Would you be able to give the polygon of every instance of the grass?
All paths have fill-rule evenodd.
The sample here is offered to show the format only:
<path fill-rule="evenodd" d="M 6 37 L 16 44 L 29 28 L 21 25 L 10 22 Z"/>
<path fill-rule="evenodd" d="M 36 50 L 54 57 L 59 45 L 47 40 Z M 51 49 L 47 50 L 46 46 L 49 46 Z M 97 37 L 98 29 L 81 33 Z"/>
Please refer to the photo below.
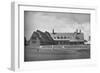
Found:
<path fill-rule="evenodd" d="M 50 48 L 48 50 L 48 46 L 46 50 L 46 46 L 44 50 L 44 48 L 35 48 L 37 47 L 33 48 L 28 46 L 25 47 L 24 56 L 24 61 L 36 61 L 51 60 L 58 60 L 73 59 L 85 59 L 90 58 L 90 45 L 82 45 L 82 47 L 76 46 L 70 46 L 72 45 L 68 46 L 70 45 L 66 46 L 66 48 L 63 48 L 59 47 L 61 48 L 57 47 L 53 48 L 54 49 Z"/>

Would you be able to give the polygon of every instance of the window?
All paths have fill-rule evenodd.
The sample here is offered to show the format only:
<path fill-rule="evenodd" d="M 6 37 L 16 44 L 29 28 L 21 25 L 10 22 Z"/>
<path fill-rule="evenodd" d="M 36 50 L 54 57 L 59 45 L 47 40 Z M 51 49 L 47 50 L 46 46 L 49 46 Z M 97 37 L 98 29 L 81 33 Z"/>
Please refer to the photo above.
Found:
<path fill-rule="evenodd" d="M 36 41 L 32 41 L 32 43 L 36 43 Z"/>
<path fill-rule="evenodd" d="M 58 40 L 60 37 L 57 37 Z"/>
<path fill-rule="evenodd" d="M 61 39 L 63 39 L 63 36 L 61 36 Z"/>
<path fill-rule="evenodd" d="M 65 39 L 66 39 L 65 35 L 64 38 Z"/>
<path fill-rule="evenodd" d="M 56 39 L 56 37 L 53 38 Z"/>

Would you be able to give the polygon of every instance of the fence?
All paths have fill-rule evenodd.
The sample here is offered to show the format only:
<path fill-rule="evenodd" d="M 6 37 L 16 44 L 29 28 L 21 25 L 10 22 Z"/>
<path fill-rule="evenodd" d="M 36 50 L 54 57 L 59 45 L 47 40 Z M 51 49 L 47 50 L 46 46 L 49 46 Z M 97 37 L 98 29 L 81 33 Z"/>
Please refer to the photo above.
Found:
<path fill-rule="evenodd" d="M 42 49 L 89 49 L 90 47 L 90 45 L 44 45 L 39 47 Z"/>

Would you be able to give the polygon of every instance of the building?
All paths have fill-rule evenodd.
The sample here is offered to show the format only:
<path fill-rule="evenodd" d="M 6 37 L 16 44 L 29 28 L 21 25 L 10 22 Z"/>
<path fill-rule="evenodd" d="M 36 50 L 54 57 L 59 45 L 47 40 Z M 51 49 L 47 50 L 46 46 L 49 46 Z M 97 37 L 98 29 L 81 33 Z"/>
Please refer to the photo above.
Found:
<path fill-rule="evenodd" d="M 71 44 L 76 44 L 74 45 L 79 44 L 84 44 L 84 34 L 80 31 L 82 30 L 78 31 L 77 29 L 74 33 L 58 33 L 54 32 L 54 29 L 52 33 L 50 33 L 50 34 L 53 39 L 56 45 L 57 44 L 61 45 L 65 45 L 68 44 L 66 45 Z"/>
<path fill-rule="evenodd" d="M 30 44 L 34 44 L 43 45 L 75 45 L 84 44 L 85 40 L 84 39 L 84 34 L 81 32 L 82 31 L 77 29 L 75 32 L 71 33 L 58 33 L 54 31 L 54 28 L 52 32 L 53 33 L 46 32 L 48 31 L 43 32 L 39 30 L 38 30 L 34 32 L 33 33 L 30 39 Z"/>

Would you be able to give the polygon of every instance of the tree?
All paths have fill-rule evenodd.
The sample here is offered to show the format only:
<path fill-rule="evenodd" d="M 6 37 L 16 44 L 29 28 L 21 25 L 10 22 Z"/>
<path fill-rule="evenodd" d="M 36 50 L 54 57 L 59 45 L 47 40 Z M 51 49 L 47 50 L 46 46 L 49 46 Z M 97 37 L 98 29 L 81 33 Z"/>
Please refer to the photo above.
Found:
<path fill-rule="evenodd" d="M 24 43 L 25 47 L 27 45 L 27 41 L 25 36 L 24 38 Z"/>

